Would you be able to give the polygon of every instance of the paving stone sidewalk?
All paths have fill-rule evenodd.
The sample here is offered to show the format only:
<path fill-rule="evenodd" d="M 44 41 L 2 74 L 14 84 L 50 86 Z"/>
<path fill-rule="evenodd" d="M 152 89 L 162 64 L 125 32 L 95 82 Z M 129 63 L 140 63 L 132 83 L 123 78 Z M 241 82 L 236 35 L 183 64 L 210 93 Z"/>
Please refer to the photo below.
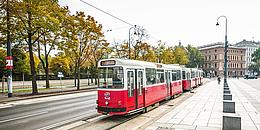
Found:
<path fill-rule="evenodd" d="M 223 102 L 223 82 L 219 86 L 216 81 L 211 81 L 200 88 L 195 95 L 185 101 L 168 113 L 162 117 L 158 120 L 154 122 L 148 127 L 144 130 L 167 130 L 171 129 L 186 130 L 222 130 Z M 260 130 L 260 114 L 254 107 L 240 92 L 232 81 L 228 81 L 233 98 L 236 103 L 236 112 L 241 118 L 241 122 L 242 130 Z"/>

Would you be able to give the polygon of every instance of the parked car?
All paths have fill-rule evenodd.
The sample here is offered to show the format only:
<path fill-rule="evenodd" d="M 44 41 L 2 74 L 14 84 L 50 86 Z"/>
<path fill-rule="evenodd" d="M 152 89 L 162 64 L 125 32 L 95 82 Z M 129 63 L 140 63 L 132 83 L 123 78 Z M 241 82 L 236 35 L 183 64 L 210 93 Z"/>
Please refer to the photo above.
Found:
<path fill-rule="evenodd" d="M 244 79 L 257 79 L 258 77 L 254 75 L 245 75 Z"/>

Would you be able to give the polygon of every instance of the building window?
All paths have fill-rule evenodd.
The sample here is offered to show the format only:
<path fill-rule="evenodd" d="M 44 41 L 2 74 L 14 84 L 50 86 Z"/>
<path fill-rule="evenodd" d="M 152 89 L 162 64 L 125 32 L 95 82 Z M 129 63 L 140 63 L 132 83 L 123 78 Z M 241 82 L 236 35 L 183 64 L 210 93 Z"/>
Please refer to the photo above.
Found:
<path fill-rule="evenodd" d="M 216 52 L 217 52 L 216 48 L 215 51 Z"/>
<path fill-rule="evenodd" d="M 215 55 L 215 60 L 217 60 L 217 55 Z"/>
<path fill-rule="evenodd" d="M 243 68 L 243 64 L 241 64 L 241 68 Z"/>

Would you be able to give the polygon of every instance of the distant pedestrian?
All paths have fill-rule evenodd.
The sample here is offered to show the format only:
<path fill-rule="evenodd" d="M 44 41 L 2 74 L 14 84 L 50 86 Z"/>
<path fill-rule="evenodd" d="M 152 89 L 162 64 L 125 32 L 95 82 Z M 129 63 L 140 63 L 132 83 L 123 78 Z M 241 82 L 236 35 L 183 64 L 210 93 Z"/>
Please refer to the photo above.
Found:
<path fill-rule="evenodd" d="M 220 76 L 217 76 L 218 84 L 220 84 L 221 80 Z"/>

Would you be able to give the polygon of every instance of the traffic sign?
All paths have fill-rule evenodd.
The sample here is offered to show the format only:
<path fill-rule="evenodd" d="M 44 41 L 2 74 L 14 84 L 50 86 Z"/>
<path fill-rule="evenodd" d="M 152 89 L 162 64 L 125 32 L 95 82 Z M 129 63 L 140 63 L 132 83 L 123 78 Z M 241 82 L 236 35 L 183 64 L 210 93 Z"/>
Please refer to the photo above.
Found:
<path fill-rule="evenodd" d="M 13 69 L 13 57 L 12 56 L 8 56 L 4 59 L 6 59 L 6 67 L 4 68 L 9 69 Z"/>
<path fill-rule="evenodd" d="M 58 77 L 60 78 L 64 77 L 63 73 L 62 72 L 58 72 Z"/>

